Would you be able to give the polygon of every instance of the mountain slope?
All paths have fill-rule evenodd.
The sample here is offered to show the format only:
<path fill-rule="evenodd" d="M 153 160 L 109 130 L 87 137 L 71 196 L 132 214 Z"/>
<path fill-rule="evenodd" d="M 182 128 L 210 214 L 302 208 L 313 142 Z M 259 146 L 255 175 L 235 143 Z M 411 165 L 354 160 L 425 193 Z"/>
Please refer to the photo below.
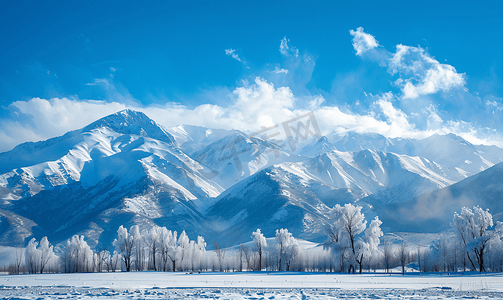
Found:
<path fill-rule="evenodd" d="M 389 153 L 394 153 L 402 155 L 422 157 L 441 165 L 451 168 L 458 168 L 460 173 L 464 173 L 464 178 L 468 177 L 486 169 L 498 163 L 503 161 L 503 149 L 495 146 L 474 145 L 454 134 L 441 135 L 435 134 L 427 138 L 419 140 L 406 138 L 388 138 L 376 133 L 365 133 L 361 134 L 354 132 L 349 132 L 342 134 L 336 132 L 332 132 L 323 138 L 323 147 L 319 147 L 311 154 L 310 145 L 301 151 L 306 155 L 313 156 L 331 151 L 334 148 L 340 151 L 349 152 L 357 152 L 363 150 L 374 150 Z"/>
<path fill-rule="evenodd" d="M 460 205 L 480 205 L 501 217 L 503 210 L 500 200 L 503 168 L 501 164 L 490 168 L 493 163 L 503 159 L 503 149 L 487 146 L 475 146 L 454 135 L 434 136 L 423 140 L 403 139 L 390 139 L 377 134 L 348 133 L 341 136 L 334 133 L 313 141 L 299 152 L 305 155 L 292 154 L 271 141 L 253 137 L 239 131 L 215 130 L 202 127 L 184 125 L 166 129 L 139 112 L 125 110 L 98 120 L 83 128 L 46 141 L 22 144 L 0 155 L 0 245 L 19 245 L 33 237 L 40 238 L 47 235 L 54 243 L 61 242 L 75 234 L 83 234 L 92 247 L 109 247 L 119 226 L 155 224 L 179 231 L 186 230 L 190 236 L 203 235 L 210 244 L 213 240 L 226 247 L 250 239 L 251 232 L 259 228 L 268 236 L 273 236 L 276 229 L 287 228 L 297 237 L 313 241 L 325 240 L 324 228 L 330 221 L 330 211 L 335 204 L 356 203 L 363 206 L 367 217 L 380 216 L 387 230 L 418 231 L 437 231 L 447 228 L 454 211 L 460 209 Z M 482 169 L 488 170 L 471 177 L 466 177 Z"/>
<path fill-rule="evenodd" d="M 325 136 L 323 136 L 319 139 L 313 139 L 313 141 L 301 149 L 303 150 L 299 151 L 300 156 L 301 155 L 310 156 L 308 157 L 313 157 L 329 152 L 336 150 L 337 150 L 336 146 L 331 143 L 330 142 Z"/>
<path fill-rule="evenodd" d="M 484 209 L 488 209 L 495 219 L 503 221 L 503 203 L 502 199 L 503 191 L 503 163 L 500 163 L 486 170 L 450 186 L 422 195 L 404 203 L 395 204 L 387 206 L 376 207 L 376 213 L 380 215 L 394 230 L 401 231 L 409 231 L 438 232 L 450 228 L 450 223 L 452 220 L 454 212 L 460 212 L 462 206 L 472 207 L 476 205 Z"/>
<path fill-rule="evenodd" d="M 281 147 L 271 142 L 254 137 L 249 136 L 241 132 L 235 132 L 209 145 L 203 149 L 193 154 L 192 157 L 197 161 L 213 170 L 213 172 L 207 174 L 208 178 L 216 182 L 221 186 L 226 189 L 240 181 L 254 174 L 260 170 L 269 166 L 286 161 L 300 161 L 304 159 L 303 157 L 285 152 Z"/>
<path fill-rule="evenodd" d="M 99 242 L 106 243 L 110 242 L 109 238 L 100 238 L 101 233 L 111 234 L 122 224 L 133 224 L 153 221 L 169 224 L 174 228 L 185 229 L 193 233 L 200 231 L 206 227 L 200 212 L 205 210 L 223 190 L 219 185 L 205 178 L 201 173 L 211 171 L 190 158 L 178 148 L 171 135 L 144 115 L 136 112 L 122 111 L 93 123 L 83 129 L 45 143 L 40 143 L 40 158 L 46 152 L 55 149 L 62 149 L 59 153 L 66 153 L 56 160 L 42 162 L 34 165 L 16 168 L 0 175 L 0 197 L 3 201 L 0 208 L 33 221 L 23 232 L 33 232 L 32 227 L 58 240 L 66 238 L 78 232 L 85 233 L 94 245 Z M 21 146 L 7 153 L 2 153 L 4 157 L 15 157 L 18 151 L 25 152 L 33 145 Z M 22 222 L 16 222 L 11 218 L 4 234 L 14 233 Z M 155 136 L 160 139 L 154 139 L 147 136 Z M 23 164 L 30 163 L 27 159 Z"/>
<path fill-rule="evenodd" d="M 168 128 L 167 131 L 174 137 L 180 148 L 183 151 L 189 155 L 197 151 L 201 150 L 210 144 L 215 142 L 237 131 L 233 130 L 217 129 L 213 129 L 204 127 L 189 125 L 179 125 Z"/>
<path fill-rule="evenodd" d="M 229 246 L 248 241 L 252 232 L 259 228 L 265 236 L 274 236 L 275 230 L 281 228 L 286 228 L 297 237 L 320 242 L 325 238 L 325 227 L 327 223 L 330 209 L 325 202 L 330 202 L 331 207 L 335 203 L 351 199 L 351 194 L 345 189 L 338 190 L 328 186 L 311 177 L 303 176 L 291 171 L 291 164 L 285 163 L 279 165 L 275 165 L 258 172 L 235 185 L 219 196 L 215 205 L 210 208 L 206 216 L 209 224 L 218 234 L 212 238 L 223 246 Z"/>
<path fill-rule="evenodd" d="M 352 153 L 334 151 L 300 162 L 286 162 L 268 167 L 252 175 L 229 188 L 217 198 L 216 204 L 210 207 L 206 216 L 207 220 L 217 234 L 215 238 L 219 244 L 228 245 L 249 239 L 250 233 L 259 227 L 266 236 L 272 236 L 277 228 L 288 228 L 295 236 L 312 241 L 322 241 L 325 237 L 325 227 L 330 221 L 330 211 L 336 204 L 355 203 L 364 206 L 367 214 L 373 217 L 375 213 L 372 208 L 384 206 L 405 201 L 429 191 L 448 186 L 455 182 L 449 179 L 446 171 L 457 171 L 432 163 L 426 159 L 376 151 L 366 150 Z M 369 195 L 375 196 L 370 202 Z M 458 178 L 462 178 L 461 174 L 457 173 Z"/>
<path fill-rule="evenodd" d="M 311 159 L 305 162 L 307 170 L 326 184 L 338 188 L 348 188 L 361 193 L 363 197 L 372 195 L 384 203 L 405 201 L 413 197 L 454 183 L 464 178 L 464 174 L 455 169 L 442 166 L 423 158 L 371 150 L 365 150 L 357 152 L 346 152 L 332 151 Z"/>

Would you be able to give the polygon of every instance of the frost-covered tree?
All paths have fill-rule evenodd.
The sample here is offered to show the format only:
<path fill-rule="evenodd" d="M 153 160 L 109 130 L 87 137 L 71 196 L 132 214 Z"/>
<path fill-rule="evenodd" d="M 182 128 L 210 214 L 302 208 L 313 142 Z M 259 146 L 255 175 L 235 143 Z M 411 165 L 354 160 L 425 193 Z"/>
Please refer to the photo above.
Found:
<path fill-rule="evenodd" d="M 325 244 L 331 250 L 338 255 L 337 261 L 340 267 L 340 271 L 343 272 L 344 260 L 346 256 L 347 248 L 347 237 L 344 233 L 344 229 L 343 218 L 340 217 L 340 207 L 341 206 L 337 205 L 333 215 L 332 221 L 331 225 L 327 227 L 327 236 L 328 238 Z"/>
<path fill-rule="evenodd" d="M 179 259 L 179 255 L 180 251 L 179 246 L 177 240 L 177 233 L 175 230 L 173 233 L 169 230 L 167 230 L 168 233 L 166 237 L 169 238 L 166 240 L 165 249 L 164 247 L 167 259 L 168 258 L 171 263 L 171 269 L 174 273 L 176 270 L 177 262 Z"/>
<path fill-rule="evenodd" d="M 68 273 L 83 272 L 90 272 L 94 270 L 93 263 L 93 253 L 89 246 L 85 241 L 83 236 L 74 235 L 71 239 L 67 240 L 66 244 L 63 250 L 61 260 L 61 266 L 64 272 Z"/>
<path fill-rule="evenodd" d="M 200 270 L 201 268 L 201 259 L 206 253 L 206 245 L 207 245 L 204 239 L 204 237 L 198 235 L 197 240 L 194 244 L 193 251 L 192 259 L 194 264 L 194 269 Z"/>
<path fill-rule="evenodd" d="M 359 273 L 362 274 L 362 268 L 363 262 L 365 258 L 371 258 L 373 254 L 378 251 L 378 247 L 380 243 L 380 237 L 384 235 L 380 227 L 382 223 L 376 216 L 369 226 L 364 232 L 364 235 L 357 239 L 356 243 L 355 252 L 355 260 L 359 265 Z"/>
<path fill-rule="evenodd" d="M 286 269 L 286 271 L 289 271 L 293 260 L 297 257 L 300 252 L 300 248 L 297 241 L 290 232 L 286 229 L 280 229 L 276 231 L 275 237 L 277 250 L 278 260 L 278 270 Z M 285 266 L 285 268 L 282 267 Z"/>
<path fill-rule="evenodd" d="M 258 252 L 259 257 L 258 260 L 258 268 L 260 272 L 262 270 L 262 266 L 263 256 L 265 249 L 266 246 L 267 248 L 267 241 L 263 234 L 262 234 L 260 229 L 257 229 L 256 231 L 252 233 L 252 237 Z"/>
<path fill-rule="evenodd" d="M 178 256 L 179 266 L 180 266 L 182 271 L 188 268 L 186 266 L 188 261 L 190 260 L 190 250 L 189 252 L 190 246 L 190 240 L 188 236 L 185 231 L 184 232 L 183 230 L 178 239 L 178 245 L 177 250 L 178 250 L 176 254 Z"/>
<path fill-rule="evenodd" d="M 30 273 L 42 273 L 45 271 L 48 264 L 55 256 L 53 249 L 53 247 L 49 242 L 47 237 L 43 237 L 40 242 L 40 245 L 35 238 L 32 238 L 29 243 L 25 250 L 25 259 L 27 271 Z"/>
<path fill-rule="evenodd" d="M 131 271 L 131 267 L 134 259 L 135 236 L 129 233 L 126 228 L 121 225 L 118 230 L 118 238 L 114 240 L 113 244 L 115 248 L 121 256 L 123 260 L 125 268 L 127 272 Z"/>
<path fill-rule="evenodd" d="M 118 270 L 121 262 L 123 260 L 120 253 L 118 251 L 114 251 L 112 256 L 109 259 L 109 265 L 108 263 L 109 268 L 109 272 L 112 271 L 114 272 Z"/>
<path fill-rule="evenodd" d="M 337 204 L 332 211 L 332 224 L 327 230 L 327 234 L 328 238 L 326 244 L 340 255 L 341 270 L 342 269 L 344 258 L 348 261 L 349 265 L 348 272 L 354 273 L 355 267 L 354 263 L 358 263 L 361 271 L 364 258 L 377 251 L 377 247 L 379 244 L 379 238 L 383 235 L 380 226 L 383 223 L 377 217 L 372 221 L 370 226 L 366 229 L 367 220 L 366 222 L 364 215 L 361 211 L 362 207 L 349 204 L 342 206 Z"/>
<path fill-rule="evenodd" d="M 145 247 L 144 238 L 140 232 L 140 229 L 138 225 L 133 225 L 130 229 L 130 234 L 133 238 L 134 261 L 134 265 L 135 265 L 137 271 L 143 271 L 145 268 Z"/>
<path fill-rule="evenodd" d="M 25 262 L 26 268 L 29 273 L 37 273 L 38 271 L 38 263 L 40 255 L 40 251 L 38 250 L 37 249 L 38 243 L 35 238 L 32 238 L 28 244 L 25 250 Z"/>
<path fill-rule="evenodd" d="M 47 237 L 43 237 L 40 242 L 39 251 L 40 249 L 40 259 L 39 263 L 40 265 L 39 269 L 40 273 L 43 273 L 46 268 L 48 264 L 55 256 L 53 249 L 53 247 L 49 242 Z"/>
<path fill-rule="evenodd" d="M 142 234 L 144 238 L 145 245 L 148 250 L 148 261 L 149 261 L 148 265 L 149 269 L 158 270 L 159 266 L 159 261 L 158 259 L 160 251 L 160 235 L 161 227 L 155 225 L 149 230 L 143 230 Z"/>
<path fill-rule="evenodd" d="M 177 235 L 176 230 L 173 235 L 172 231 L 168 230 L 164 227 L 162 227 L 159 232 L 159 245 L 161 256 L 161 263 L 163 271 L 167 271 L 169 266 L 168 261 L 169 261 L 172 270 L 175 271 L 176 263 L 176 259 L 175 254 Z"/>
<path fill-rule="evenodd" d="M 452 225 L 456 232 L 458 237 L 462 242 L 466 250 L 466 255 L 474 270 L 477 269 L 481 272 L 485 271 L 484 258 L 491 242 L 496 242 L 500 240 L 503 229 L 503 224 L 500 222 L 497 223 L 495 230 L 489 230 L 493 225 L 493 220 L 491 215 L 488 210 L 484 210 L 478 206 L 474 206 L 473 209 L 463 207 L 460 214 L 456 212 L 454 215 Z"/>
<path fill-rule="evenodd" d="M 109 265 L 111 260 L 111 255 L 109 251 L 106 248 L 98 252 L 98 258 L 97 271 L 99 272 L 103 272 L 101 271 L 105 270 L 109 272 L 111 268 L 110 267 Z"/>

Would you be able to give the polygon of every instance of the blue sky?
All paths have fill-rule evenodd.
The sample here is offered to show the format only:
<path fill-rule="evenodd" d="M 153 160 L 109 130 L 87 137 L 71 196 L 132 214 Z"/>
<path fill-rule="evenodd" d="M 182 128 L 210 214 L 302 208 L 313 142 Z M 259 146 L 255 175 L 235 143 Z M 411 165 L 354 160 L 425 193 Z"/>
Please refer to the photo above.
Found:
<path fill-rule="evenodd" d="M 468 2 L 448 1 L 260 1 L 249 2 L 229 1 L 124 1 L 120 2 L 100 1 L 4 1 L 0 6 L 0 106 L 0 137 L 4 142 L 0 151 L 7 151 L 20 142 L 44 139 L 81 127 L 99 117 L 126 107 L 142 110 L 161 124 L 168 126 L 184 123 L 216 127 L 251 130 L 287 119 L 308 110 L 315 111 L 325 132 L 335 129 L 378 132 L 388 136 L 421 137 L 434 133 L 454 132 L 474 143 L 502 145 L 503 95 L 503 1 Z"/>

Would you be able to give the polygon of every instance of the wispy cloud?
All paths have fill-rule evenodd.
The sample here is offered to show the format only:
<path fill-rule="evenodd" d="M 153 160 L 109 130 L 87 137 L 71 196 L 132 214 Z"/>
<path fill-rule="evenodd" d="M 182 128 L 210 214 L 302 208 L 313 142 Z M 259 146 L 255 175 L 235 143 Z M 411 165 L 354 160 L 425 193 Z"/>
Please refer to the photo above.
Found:
<path fill-rule="evenodd" d="M 282 55 L 287 56 L 292 56 L 296 58 L 299 56 L 299 50 L 295 47 L 292 46 L 288 44 L 291 41 L 285 37 L 281 40 L 279 50 Z"/>
<path fill-rule="evenodd" d="M 242 62 L 241 58 L 237 54 L 235 49 L 225 49 L 225 51 L 226 55 L 230 56 L 235 59 L 241 62 Z"/>
<path fill-rule="evenodd" d="M 269 72 L 271 73 L 278 74 L 287 74 L 290 72 L 286 69 L 280 68 L 277 66 L 276 65 L 275 70 Z"/>
<path fill-rule="evenodd" d="M 108 86 L 110 85 L 108 80 L 103 78 L 97 78 L 93 81 L 95 82 L 87 83 L 84 85 L 90 86 L 94 86 L 102 84 Z"/>
<path fill-rule="evenodd" d="M 502 111 L 503 109 L 503 99 L 494 97 L 491 97 L 493 101 L 489 100 L 486 100 L 486 106 L 488 106 L 490 108 L 494 109 L 498 111 Z M 498 100 L 500 101 L 497 101 Z"/>

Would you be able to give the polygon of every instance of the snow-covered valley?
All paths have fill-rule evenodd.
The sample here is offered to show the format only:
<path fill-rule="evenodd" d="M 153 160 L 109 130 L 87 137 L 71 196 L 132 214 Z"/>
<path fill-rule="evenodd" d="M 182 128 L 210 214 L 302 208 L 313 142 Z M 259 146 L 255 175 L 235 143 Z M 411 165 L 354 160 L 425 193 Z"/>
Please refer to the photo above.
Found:
<path fill-rule="evenodd" d="M 56 274 L 0 276 L 0 298 L 5 299 L 89 299 L 93 298 L 114 299 L 158 299 L 162 298 L 177 299 L 345 299 L 397 299 L 401 298 L 420 299 L 449 299 L 472 298 L 499 299 L 503 298 L 503 275 L 498 273 L 482 275 L 474 274 L 409 275 L 369 274 L 361 275 L 294 273 L 205 273 L 197 274 L 145 272 L 143 273 Z"/>

